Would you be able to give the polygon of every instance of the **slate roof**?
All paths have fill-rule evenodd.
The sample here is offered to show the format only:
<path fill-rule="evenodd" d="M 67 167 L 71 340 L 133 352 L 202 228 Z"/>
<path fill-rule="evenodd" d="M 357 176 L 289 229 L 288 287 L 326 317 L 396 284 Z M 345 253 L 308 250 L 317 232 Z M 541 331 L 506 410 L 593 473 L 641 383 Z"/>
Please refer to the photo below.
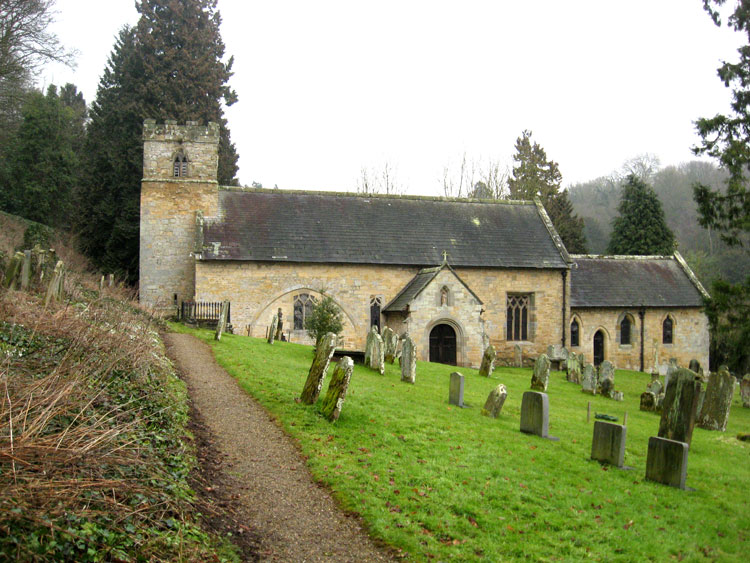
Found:
<path fill-rule="evenodd" d="M 571 270 L 571 308 L 604 307 L 699 307 L 703 306 L 702 295 L 706 292 L 677 252 L 674 256 L 617 256 L 613 257 L 572 255 L 573 264 Z"/>
<path fill-rule="evenodd" d="M 558 244 L 535 204 L 528 202 L 499 202 L 459 201 L 434 198 L 367 196 L 352 194 L 221 188 L 219 192 L 220 213 L 217 219 L 207 219 L 204 226 L 202 260 L 231 260 L 411 265 L 423 267 L 442 263 L 445 250 L 451 266 L 517 268 L 567 268 L 567 251 Z"/>
<path fill-rule="evenodd" d="M 453 270 L 449 265 L 445 264 L 434 268 L 423 269 L 409 282 L 383 310 L 383 312 L 387 312 L 404 311 L 409 304 L 417 297 L 442 270 L 446 268 L 450 270 L 456 278 L 481 305 L 483 303 L 479 298 Z"/>

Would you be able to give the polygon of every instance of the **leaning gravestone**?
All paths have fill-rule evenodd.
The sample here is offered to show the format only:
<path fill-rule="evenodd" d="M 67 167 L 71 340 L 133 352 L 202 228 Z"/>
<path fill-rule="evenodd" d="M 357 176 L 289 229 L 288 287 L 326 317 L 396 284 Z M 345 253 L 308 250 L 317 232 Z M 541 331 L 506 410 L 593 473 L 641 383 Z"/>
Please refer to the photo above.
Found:
<path fill-rule="evenodd" d="M 331 422 L 335 422 L 339 417 L 344 401 L 353 370 L 354 363 L 351 357 L 345 355 L 336 365 L 328 387 L 326 395 L 321 406 L 321 411 L 324 417 Z"/>
<path fill-rule="evenodd" d="M 743 408 L 750 408 L 750 374 L 746 374 L 743 378 L 740 384 L 740 390 Z"/>
<path fill-rule="evenodd" d="M 686 486 L 687 463 L 689 447 L 688 443 L 659 437 L 650 437 L 648 445 L 646 479 L 685 490 Z"/>
<path fill-rule="evenodd" d="M 215 340 L 220 341 L 221 337 L 226 329 L 229 307 L 229 301 L 223 301 L 219 317 L 217 324 L 215 335 Z"/>
<path fill-rule="evenodd" d="M 381 338 L 382 338 L 384 349 L 384 361 L 393 364 L 396 354 L 396 350 L 399 338 L 391 328 L 387 326 L 383 329 Z"/>
<path fill-rule="evenodd" d="M 610 464 L 619 467 L 623 467 L 624 459 L 626 436 L 627 431 L 626 426 L 598 420 L 594 424 L 591 459 Z"/>
<path fill-rule="evenodd" d="M 366 341 L 364 363 L 364 365 L 369 367 L 374 347 L 374 337 L 377 332 L 377 328 L 374 324 L 368 333 Z"/>
<path fill-rule="evenodd" d="M 735 379 L 729 372 L 725 366 L 721 366 L 718 373 L 711 373 L 700 413 L 697 423 L 699 427 L 708 430 L 714 430 L 725 431 L 729 416 L 732 401 L 734 393 Z"/>
<path fill-rule="evenodd" d="M 278 315 L 275 314 L 272 319 L 272 321 L 269 329 L 268 334 L 267 340 L 268 344 L 273 344 L 276 337 L 278 326 Z"/>
<path fill-rule="evenodd" d="M 521 410 L 520 431 L 526 433 L 537 435 L 546 439 L 557 440 L 548 435 L 549 411 L 549 403 L 547 394 L 542 392 L 534 391 L 528 391 L 523 393 Z"/>
<path fill-rule="evenodd" d="M 495 418 L 497 418 L 501 411 L 507 396 L 507 390 L 504 384 L 500 384 L 491 391 L 482 410 L 482 414 Z"/>
<path fill-rule="evenodd" d="M 523 366 L 523 358 L 522 349 L 520 345 L 516 344 L 514 346 L 514 365 L 519 368 Z"/>
<path fill-rule="evenodd" d="M 567 372 L 566 377 L 567 381 L 575 383 L 580 385 L 581 377 L 581 365 L 579 361 L 579 356 L 572 351 L 568 356 L 566 364 L 566 368 Z"/>
<path fill-rule="evenodd" d="M 10 260 L 5 270 L 5 275 L 3 281 L 3 285 L 7 288 L 15 290 L 17 286 L 16 283 L 21 271 L 24 257 L 23 253 L 17 251 Z"/>
<path fill-rule="evenodd" d="M 605 360 L 599 365 L 598 387 L 597 389 L 598 393 L 608 398 L 613 398 L 614 392 L 615 394 L 614 368 L 613 364 L 607 360 Z"/>
<path fill-rule="evenodd" d="M 335 351 L 337 339 L 336 334 L 331 332 L 326 334 L 317 345 L 314 358 L 300 398 L 302 403 L 309 404 L 314 404 L 318 399 L 327 370 L 331 359 Z"/>
<path fill-rule="evenodd" d="M 537 359 L 534 366 L 531 383 L 531 389 L 537 391 L 545 392 L 547 390 L 550 368 L 550 362 L 546 354 L 541 354 Z"/>
<path fill-rule="evenodd" d="M 490 376 L 494 368 L 494 364 L 496 356 L 496 353 L 494 348 L 490 343 L 487 347 L 484 352 L 480 366 L 479 375 L 486 377 Z"/>
<path fill-rule="evenodd" d="M 376 332 L 373 332 L 373 339 L 369 365 L 371 369 L 378 371 L 383 376 L 385 369 L 384 364 L 384 350 L 383 341 L 381 335 Z"/>
<path fill-rule="evenodd" d="M 597 384 L 597 377 L 595 368 L 592 364 L 588 364 L 583 367 L 582 386 L 582 392 L 594 395 L 596 394 Z"/>
<path fill-rule="evenodd" d="M 662 405 L 662 414 L 659 427 L 658 437 L 690 444 L 696 416 L 697 405 L 701 388 L 701 383 L 694 372 L 687 369 L 679 369 L 670 377 Z"/>
<path fill-rule="evenodd" d="M 464 376 L 458 372 L 453 372 L 450 376 L 449 399 L 449 404 L 455 405 L 461 407 L 465 406 L 463 402 L 464 390 Z"/>
<path fill-rule="evenodd" d="M 401 350 L 400 364 L 401 368 L 401 380 L 405 382 L 414 384 L 416 375 L 416 346 L 407 332 L 402 340 L 403 342 Z"/>

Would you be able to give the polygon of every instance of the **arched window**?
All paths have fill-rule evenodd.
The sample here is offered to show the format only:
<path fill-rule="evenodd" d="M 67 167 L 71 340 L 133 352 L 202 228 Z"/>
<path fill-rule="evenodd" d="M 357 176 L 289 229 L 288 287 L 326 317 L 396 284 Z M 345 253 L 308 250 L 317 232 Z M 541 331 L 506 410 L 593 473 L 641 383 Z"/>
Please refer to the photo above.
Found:
<path fill-rule="evenodd" d="M 376 326 L 379 332 L 381 327 L 381 321 L 382 297 L 380 296 L 371 296 L 370 307 L 370 326 Z"/>
<path fill-rule="evenodd" d="M 630 317 L 626 315 L 622 320 L 620 324 L 620 345 L 631 345 L 631 322 Z"/>
<path fill-rule="evenodd" d="M 187 167 L 188 163 L 187 158 L 184 154 L 179 154 L 175 156 L 173 164 L 173 177 L 187 177 Z"/>
<path fill-rule="evenodd" d="M 312 313 L 313 308 L 315 305 L 316 301 L 314 297 L 305 293 L 301 293 L 296 296 L 294 300 L 294 330 L 303 330 L 305 326 L 305 321 Z"/>
<path fill-rule="evenodd" d="M 672 318 L 668 315 L 663 322 L 663 344 L 673 344 L 673 332 L 674 324 Z"/>
<path fill-rule="evenodd" d="M 440 294 L 440 306 L 448 306 L 449 304 L 449 290 L 447 286 L 443 286 L 441 289 Z"/>
<path fill-rule="evenodd" d="M 578 347 L 580 344 L 580 327 L 577 319 L 574 318 L 570 326 L 570 343 L 572 347 Z"/>
<path fill-rule="evenodd" d="M 512 341 L 524 341 L 528 340 L 528 322 L 530 298 L 529 294 L 521 295 L 507 295 L 507 315 L 506 320 L 507 324 L 506 328 L 507 340 Z"/>

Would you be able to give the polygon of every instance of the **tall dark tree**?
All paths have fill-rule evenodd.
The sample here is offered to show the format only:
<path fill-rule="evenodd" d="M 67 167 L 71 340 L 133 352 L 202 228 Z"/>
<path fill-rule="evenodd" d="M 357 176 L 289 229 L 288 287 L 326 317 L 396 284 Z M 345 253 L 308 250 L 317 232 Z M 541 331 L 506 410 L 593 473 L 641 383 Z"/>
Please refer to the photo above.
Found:
<path fill-rule="evenodd" d="M 224 47 L 219 31 L 221 19 L 214 0 L 141 0 L 136 6 L 141 16 L 135 28 L 124 28 L 119 35 L 99 85 L 96 99 L 92 105 L 87 138 L 87 185 L 82 192 L 79 228 L 84 249 L 103 268 L 121 273 L 134 282 L 138 276 L 140 183 L 142 175 L 142 125 L 145 118 L 219 122 L 220 126 L 219 164 L 218 179 L 221 184 L 236 184 L 237 156 L 223 113 L 222 104 L 230 105 L 236 101 L 236 93 L 227 85 L 231 75 L 232 58 L 223 63 Z"/>
<path fill-rule="evenodd" d="M 619 216 L 614 219 L 613 230 L 608 249 L 609 254 L 630 255 L 671 255 L 674 251 L 674 235 L 667 225 L 661 203 L 653 189 L 637 176 L 631 174 L 627 179 L 622 191 L 620 203 L 618 207 Z"/>
<path fill-rule="evenodd" d="M 566 191 L 561 191 L 562 176 L 557 163 L 548 159 L 545 150 L 536 142 L 531 140 L 532 132 L 525 130 L 515 143 L 516 152 L 513 158 L 515 162 L 512 171 L 512 177 L 508 178 L 509 198 L 528 200 L 539 198 L 547 211 L 555 227 L 569 252 L 586 253 L 586 248 L 583 220 L 574 214 L 573 208 Z"/>

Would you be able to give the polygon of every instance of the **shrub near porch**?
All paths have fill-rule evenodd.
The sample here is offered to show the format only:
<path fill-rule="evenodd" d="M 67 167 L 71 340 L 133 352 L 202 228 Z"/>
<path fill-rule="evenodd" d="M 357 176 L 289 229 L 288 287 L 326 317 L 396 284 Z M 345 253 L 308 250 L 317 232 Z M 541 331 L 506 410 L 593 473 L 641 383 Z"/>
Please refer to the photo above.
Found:
<path fill-rule="evenodd" d="M 687 484 L 695 491 L 682 491 L 644 481 L 647 441 L 658 430 L 658 415 L 638 411 L 639 396 L 649 379 L 647 374 L 618 370 L 616 388 L 625 392 L 624 403 L 582 394 L 578 385 L 566 382 L 561 372 L 552 372 L 548 391 L 550 402 L 550 434 L 561 439 L 554 442 L 519 433 L 521 393 L 529 389 L 530 369 L 499 368 L 488 378 L 479 377 L 474 369 L 458 368 L 466 377 L 465 400 L 471 408 L 460 409 L 447 404 L 450 366 L 419 362 L 415 386 L 401 383 L 398 365 L 387 365 L 385 377 L 356 365 L 340 419 L 334 425 L 324 421 L 317 408 L 294 403 L 300 393 L 312 358 L 311 348 L 289 343 L 267 344 L 262 340 L 230 335 L 215 344 L 209 331 L 195 332 L 213 347 L 219 362 L 237 378 L 243 388 L 275 415 L 288 433 L 297 439 L 314 476 L 332 489 L 344 508 L 361 514 L 373 535 L 404 551 L 410 560 L 503 560 L 522 557 L 534 560 L 592 559 L 625 560 L 703 559 L 744 560 L 750 535 L 750 503 L 742 488 L 750 477 L 750 445 L 736 440 L 735 434 L 750 431 L 750 409 L 742 409 L 737 392 L 726 433 L 695 429 L 689 459 Z M 621 417 L 628 411 L 628 437 L 625 460 L 631 471 L 617 470 L 589 460 L 594 411 Z M 500 382 L 508 387 L 508 398 L 498 420 L 482 417 L 480 412 L 488 393 Z M 592 401 L 592 423 L 586 423 L 586 402 Z"/>

